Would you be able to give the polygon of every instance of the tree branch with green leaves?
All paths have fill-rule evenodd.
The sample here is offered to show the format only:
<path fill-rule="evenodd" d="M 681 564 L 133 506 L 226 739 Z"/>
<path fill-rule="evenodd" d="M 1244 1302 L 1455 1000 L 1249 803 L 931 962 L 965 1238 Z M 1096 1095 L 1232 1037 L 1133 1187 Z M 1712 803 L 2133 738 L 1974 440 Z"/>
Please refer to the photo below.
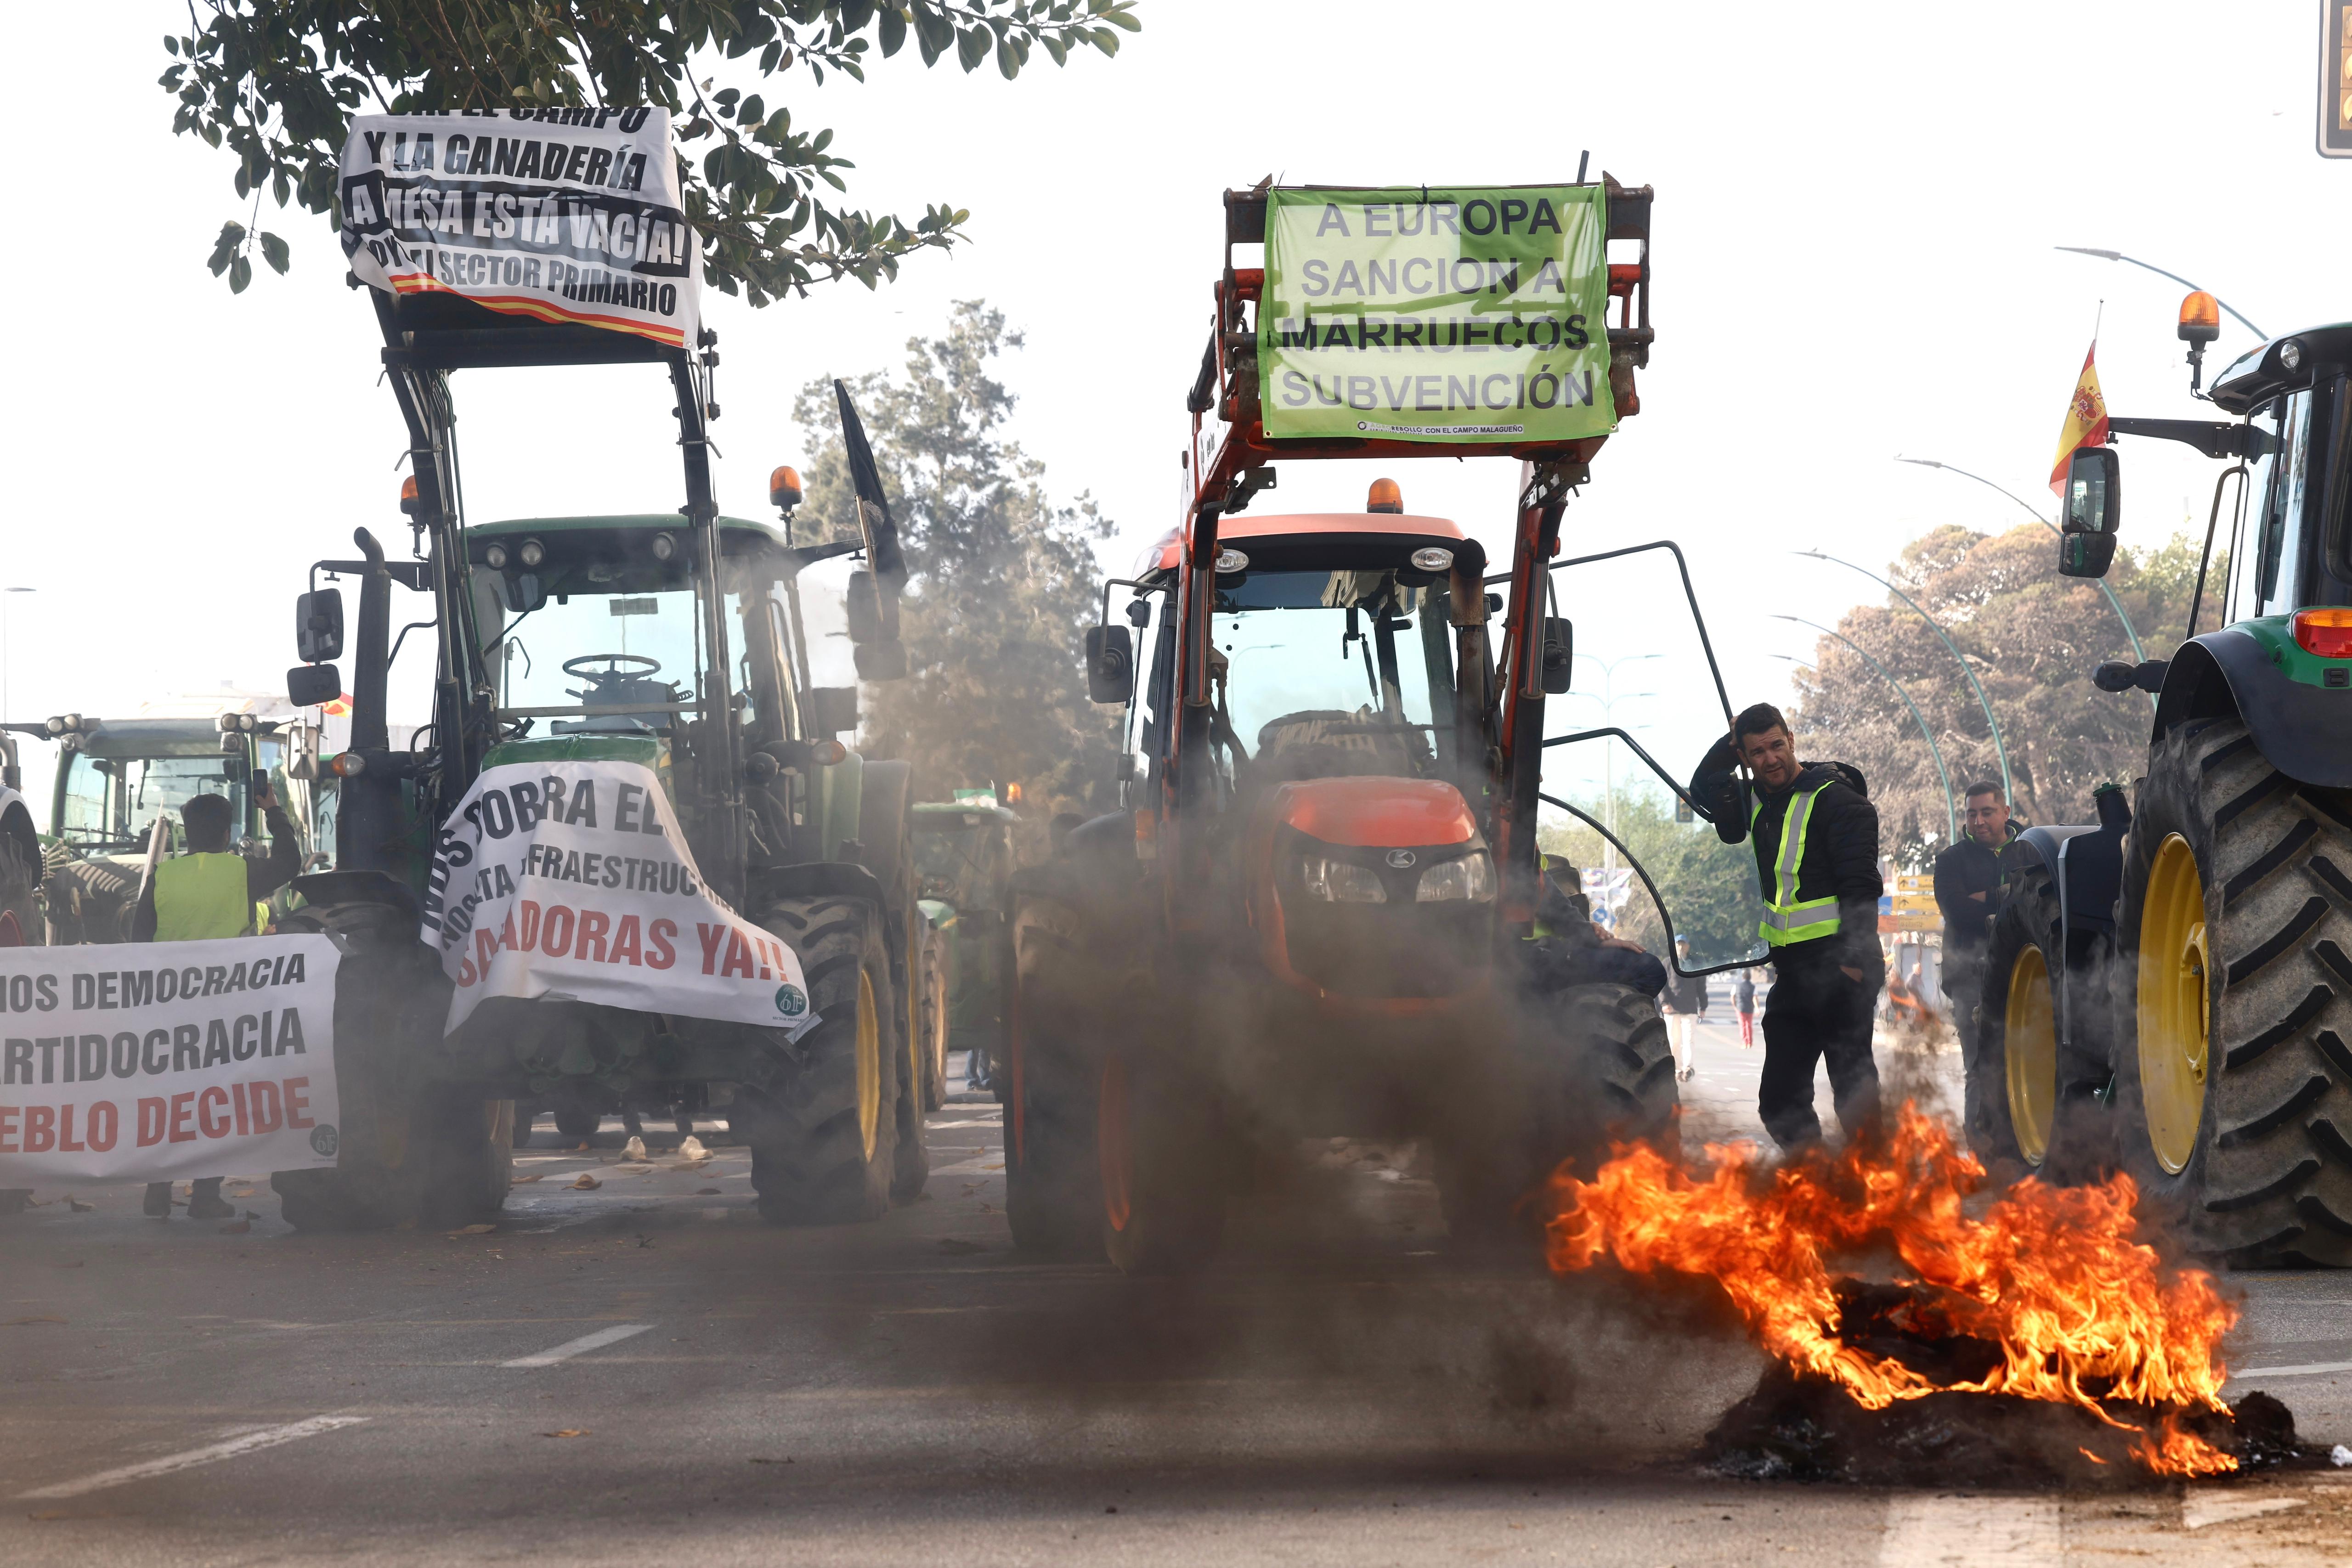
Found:
<path fill-rule="evenodd" d="M 925 68 L 951 57 L 967 74 L 991 61 L 1010 80 L 1041 50 L 1058 66 L 1077 51 L 1116 55 L 1122 32 L 1139 31 L 1134 0 L 191 0 L 187 33 L 163 40 L 173 61 L 159 83 L 180 101 L 173 127 L 235 155 L 234 189 L 253 211 L 223 225 L 208 265 L 239 292 L 251 281 L 253 247 L 279 274 L 289 265 L 284 240 L 257 227 L 260 196 L 335 218 L 339 161 L 353 114 L 590 106 L 667 108 L 683 144 L 709 143 L 678 159 L 685 213 L 702 239 L 708 281 L 756 305 L 845 277 L 874 287 L 912 253 L 963 241 L 968 211 L 938 202 L 914 218 L 853 208 L 836 201 L 855 163 L 835 152 L 830 128 L 798 128 L 782 98 L 803 70 L 813 89 L 832 71 L 861 80 L 875 57 L 894 57 L 911 41 Z"/>

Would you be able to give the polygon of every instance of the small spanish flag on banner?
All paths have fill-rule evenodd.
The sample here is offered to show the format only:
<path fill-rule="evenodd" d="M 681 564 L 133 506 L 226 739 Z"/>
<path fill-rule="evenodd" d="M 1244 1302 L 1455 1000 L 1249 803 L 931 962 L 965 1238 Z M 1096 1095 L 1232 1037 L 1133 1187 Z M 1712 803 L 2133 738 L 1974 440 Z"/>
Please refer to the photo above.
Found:
<path fill-rule="evenodd" d="M 2095 367 L 2095 341 L 2086 356 L 2064 417 L 2055 462 L 2049 480 L 2052 490 L 2062 496 L 2072 454 L 2080 448 L 2104 446 L 2110 435 L 2108 415 Z"/>

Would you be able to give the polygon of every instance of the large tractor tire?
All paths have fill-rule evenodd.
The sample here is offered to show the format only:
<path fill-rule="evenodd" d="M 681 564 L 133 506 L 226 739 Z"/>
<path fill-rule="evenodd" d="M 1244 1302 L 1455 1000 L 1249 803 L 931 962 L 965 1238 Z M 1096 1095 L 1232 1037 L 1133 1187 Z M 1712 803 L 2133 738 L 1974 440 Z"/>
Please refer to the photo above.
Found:
<path fill-rule="evenodd" d="M 919 962 L 916 965 L 919 1010 L 922 1105 L 926 1112 L 940 1110 L 946 1104 L 951 980 L 948 937 L 921 917 Z"/>
<path fill-rule="evenodd" d="M 2352 792 L 2300 787 L 2270 765 L 2240 719 L 2178 726 L 2158 744 L 2139 791 L 2123 888 L 2115 1009 L 2124 1024 L 2116 1069 L 2124 1155 L 2152 1196 L 2173 1209 L 2197 1246 L 2244 1264 L 2301 1260 L 2352 1267 Z"/>
<path fill-rule="evenodd" d="M 452 1225 L 492 1220 L 506 1203 L 511 1178 L 511 1103 L 487 1101 L 461 1087 L 427 1084 L 415 1069 L 419 1057 L 443 1034 L 449 988 L 436 956 L 415 941 L 412 915 L 391 904 L 356 903 L 305 907 L 280 923 L 283 933 L 332 932 L 348 944 L 336 979 L 335 1046 L 340 1122 L 332 1130 L 338 1162 L 334 1168 L 274 1173 L 285 1221 L 299 1230 L 380 1229 L 405 1223 Z"/>
<path fill-rule="evenodd" d="M 1465 1070 L 1444 1093 L 1448 1115 L 1435 1137 L 1441 1207 L 1456 1248 L 1475 1249 L 1520 1243 L 1538 1235 L 1545 1220 L 1544 1186 L 1563 1166 L 1589 1179 L 1619 1146 L 1646 1143 L 1672 1159 L 1679 1151 L 1679 1097 L 1671 1040 L 1654 998 L 1636 988 L 1610 982 L 1567 987 L 1525 1009 L 1519 1020 L 1488 1032 L 1504 1047 L 1483 1077 Z"/>
<path fill-rule="evenodd" d="M 1213 1096 L 1205 1086 L 1146 1051 L 1118 1048 L 1105 1054 L 1097 1094 L 1097 1143 L 1102 1205 L 1101 1232 L 1104 1249 L 1113 1265 L 1128 1275 L 1173 1275 L 1195 1272 L 1213 1258 L 1223 1239 L 1233 1166 L 1217 1128 Z"/>
<path fill-rule="evenodd" d="M 2091 1173 L 2110 1153 L 2098 1139 L 2107 1120 L 2096 1112 L 2095 1097 L 2112 1074 L 2106 1047 L 2091 1040 L 2095 1025 L 2109 1006 L 2102 975 L 2079 973 L 2073 980 L 2074 1044 L 2060 1045 L 2056 979 L 2064 975 L 2065 944 L 2059 889 L 2049 869 L 2036 865 L 2018 871 L 1992 923 L 1986 956 L 1974 1059 L 1964 1063 L 1971 1114 L 1969 1129 L 1972 1145 L 1987 1160 L 2013 1160 L 2047 1176 Z M 2077 1174 L 2064 1154 L 2078 1147 L 2085 1163 Z"/>
<path fill-rule="evenodd" d="M 1016 1249 L 1032 1257 L 1066 1260 L 1102 1256 L 1103 1208 L 1097 1137 L 1103 1056 L 1086 1001 L 1094 967 L 1088 956 L 1089 925 L 1076 904 L 1045 894 L 1016 893 L 1012 921 L 1012 962 L 1006 977 L 1008 1019 L 1006 1061 L 993 1071 L 1003 1106 L 1007 1219 Z"/>
<path fill-rule="evenodd" d="M 0 945 L 37 946 L 45 941 L 45 925 L 39 890 L 46 870 L 41 847 L 34 831 L 30 815 L 21 801 L 12 801 L 0 821 Z"/>
<path fill-rule="evenodd" d="M 799 1065 L 779 1091 L 743 1094 L 743 1113 L 730 1122 L 752 1150 L 752 1181 L 763 1219 L 791 1226 L 838 1225 L 878 1219 L 890 1207 L 899 1128 L 897 1108 L 902 1056 L 883 913 L 865 899 L 824 896 L 780 900 L 763 912 L 760 924 L 789 943 L 800 959 L 817 1022 L 792 1048 Z"/>

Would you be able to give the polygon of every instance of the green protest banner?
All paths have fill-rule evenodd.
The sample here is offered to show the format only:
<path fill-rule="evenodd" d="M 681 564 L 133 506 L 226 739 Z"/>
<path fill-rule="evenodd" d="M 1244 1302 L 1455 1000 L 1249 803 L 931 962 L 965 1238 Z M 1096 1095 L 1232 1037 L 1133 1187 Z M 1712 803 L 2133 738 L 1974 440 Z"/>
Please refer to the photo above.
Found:
<path fill-rule="evenodd" d="M 1526 444 L 1610 434 L 1617 423 L 1608 384 L 1606 211 L 1601 187 L 1564 185 L 1488 188 L 1273 189 L 1268 193 L 1265 286 L 1258 314 L 1259 389 L 1266 437 L 1339 437 L 1454 444 Z"/>

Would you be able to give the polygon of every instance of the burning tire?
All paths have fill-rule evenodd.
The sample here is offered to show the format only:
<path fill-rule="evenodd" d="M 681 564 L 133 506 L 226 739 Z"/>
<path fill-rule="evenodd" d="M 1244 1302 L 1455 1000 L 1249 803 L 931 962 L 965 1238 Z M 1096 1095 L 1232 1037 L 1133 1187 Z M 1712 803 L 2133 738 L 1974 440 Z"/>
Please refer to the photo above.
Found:
<path fill-rule="evenodd" d="M 752 1151 L 752 1179 L 762 1218 L 772 1223 L 799 1226 L 844 1224 L 880 1218 L 890 1207 L 899 1133 L 898 1101 L 901 1060 L 882 912 L 862 899 L 823 897 L 778 901 L 760 922 L 792 946 L 801 961 L 813 1009 L 821 1019 L 792 1049 L 799 1065 L 779 1092 L 745 1092 L 742 1135 Z"/>
<path fill-rule="evenodd" d="M 1088 926 L 1074 905 L 1049 895 L 1018 894 L 1012 920 L 1007 1061 L 993 1072 L 1004 1107 L 1007 1217 L 1015 1247 L 1028 1255 L 1066 1259 L 1101 1255 L 1103 1222 L 1097 1134 L 1102 1053 L 1090 1042 L 1085 996 L 1091 964 L 1086 950 Z"/>
<path fill-rule="evenodd" d="M 448 1004 L 449 985 L 434 953 L 415 942 L 414 915 L 397 904 L 358 902 L 303 908 L 280 921 L 281 931 L 333 933 L 348 945 L 337 976 L 335 1011 L 340 1151 L 334 1169 L 277 1172 L 272 1178 L 286 1222 L 300 1230 L 379 1229 L 409 1221 L 431 1225 L 474 1223 L 495 1218 L 509 1190 L 512 1152 L 511 1104 L 459 1089 L 426 1090 L 413 1069 L 417 1052 L 441 1039 Z"/>
<path fill-rule="evenodd" d="M 2116 1065 L 2126 1154 L 2151 1192 L 2175 1205 L 2199 1244 L 2248 1262 L 2301 1258 L 2333 1266 L 2352 1266 L 2352 792 L 2301 787 L 2270 766 L 2243 722 L 2234 718 L 2177 726 L 2157 746 L 2139 791 L 2123 888 L 2116 1004 L 2125 1027 Z"/>

